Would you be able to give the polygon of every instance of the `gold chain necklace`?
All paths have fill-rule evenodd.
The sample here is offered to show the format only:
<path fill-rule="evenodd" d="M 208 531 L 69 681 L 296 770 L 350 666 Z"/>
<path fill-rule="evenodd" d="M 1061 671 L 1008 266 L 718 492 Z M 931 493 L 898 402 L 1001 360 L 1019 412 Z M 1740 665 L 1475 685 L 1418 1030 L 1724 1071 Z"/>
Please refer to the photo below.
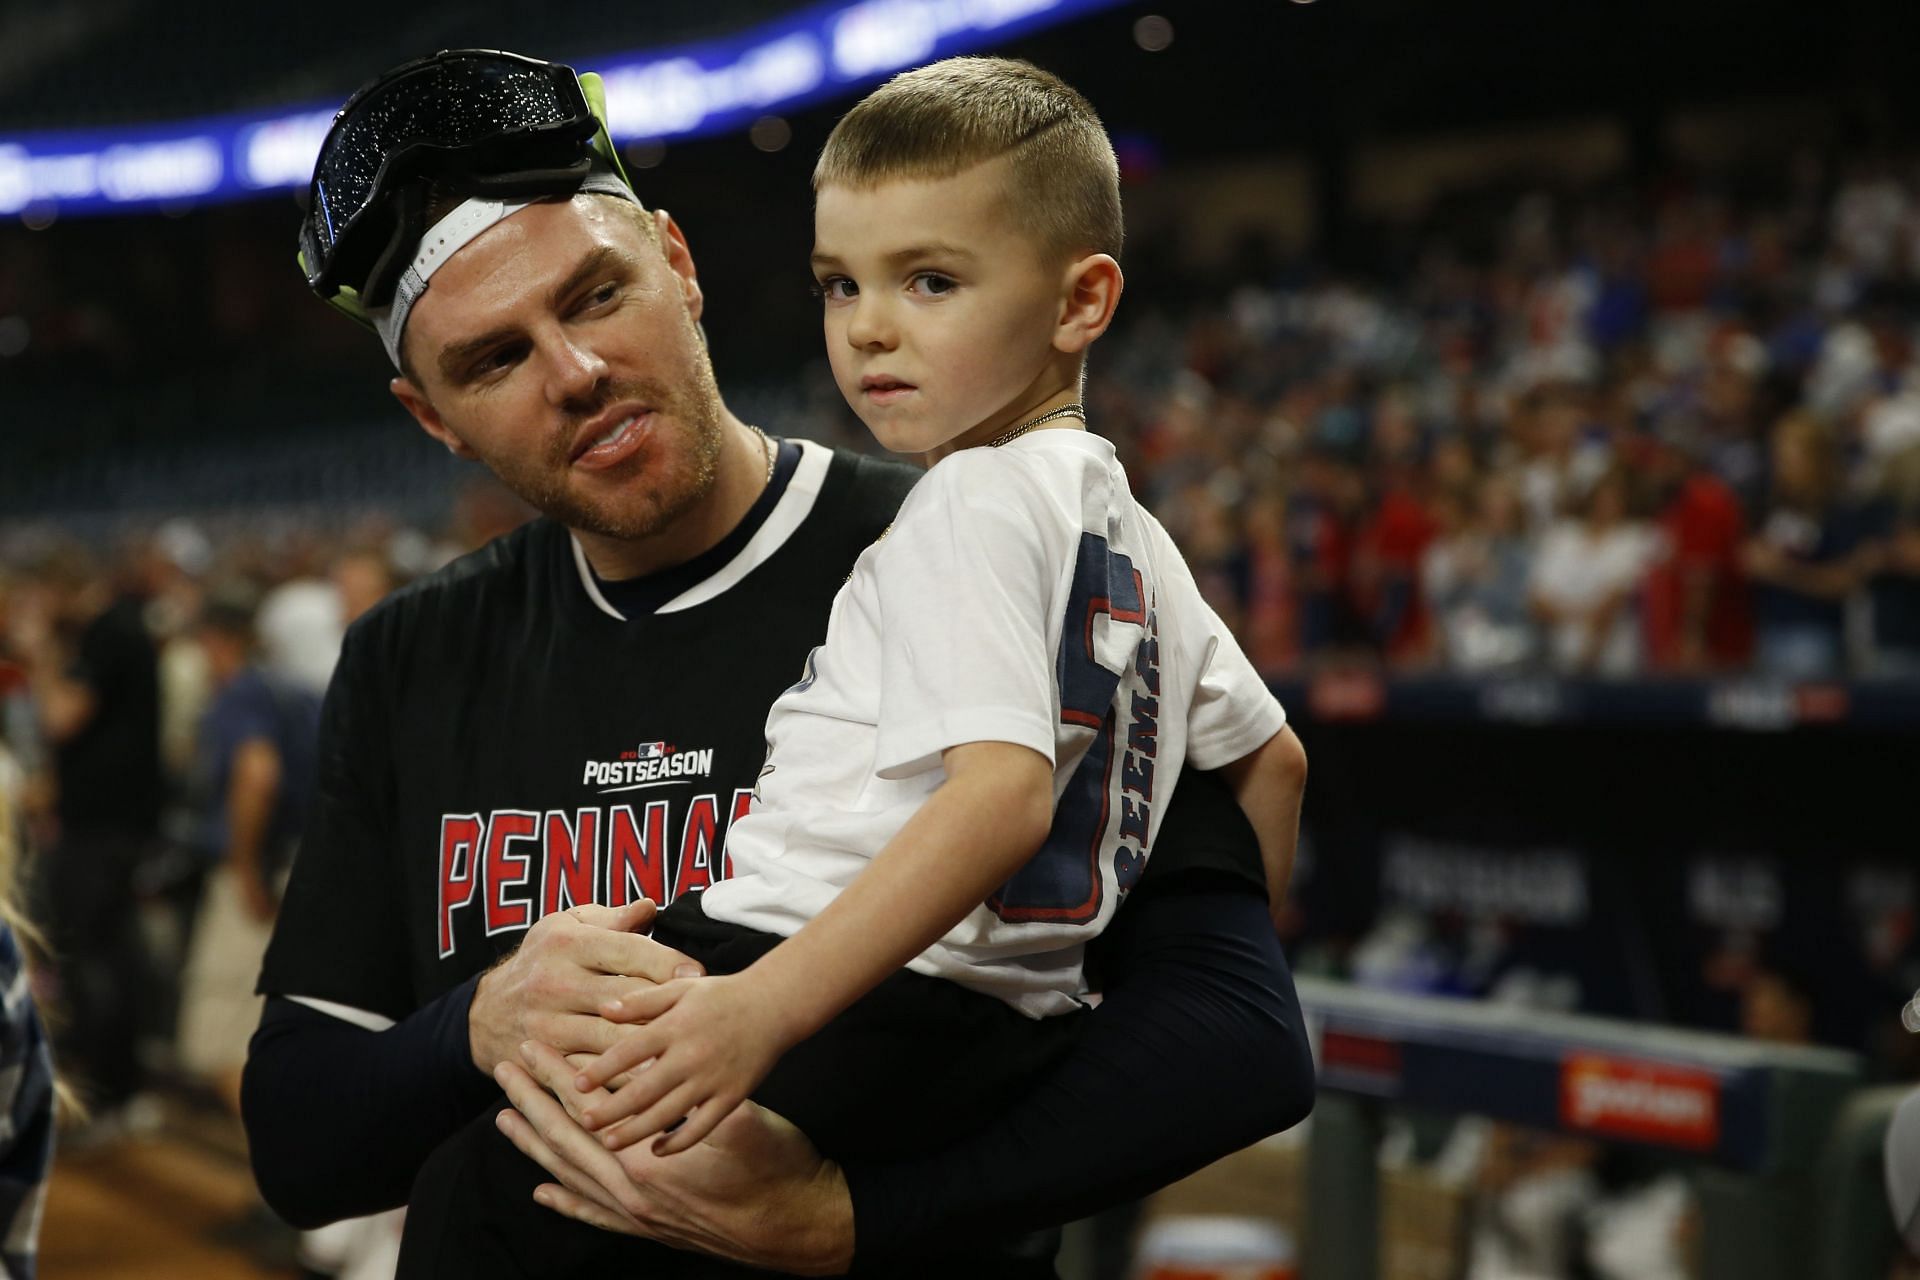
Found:
<path fill-rule="evenodd" d="M 770 439 L 763 430 L 756 425 L 747 424 L 749 428 L 757 437 L 766 461 L 766 470 L 763 484 L 770 484 L 774 474 L 777 452 Z"/>
<path fill-rule="evenodd" d="M 1023 423 L 1002 432 L 987 443 L 987 447 L 998 447 L 1045 423 L 1064 417 L 1074 417 L 1086 424 L 1084 404 L 1074 402 L 1043 413 Z"/>

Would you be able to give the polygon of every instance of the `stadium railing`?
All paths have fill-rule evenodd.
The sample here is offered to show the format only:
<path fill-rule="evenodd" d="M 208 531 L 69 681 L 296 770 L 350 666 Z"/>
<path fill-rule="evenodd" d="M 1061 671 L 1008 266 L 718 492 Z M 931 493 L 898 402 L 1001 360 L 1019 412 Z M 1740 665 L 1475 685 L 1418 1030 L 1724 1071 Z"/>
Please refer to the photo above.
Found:
<path fill-rule="evenodd" d="M 1865 1195 L 1858 1152 L 1867 1138 L 1845 1139 L 1835 1126 L 1860 1080 L 1862 1061 L 1853 1054 L 1463 1000 L 1384 993 L 1303 977 L 1297 986 L 1315 1036 L 1321 1089 L 1308 1148 L 1303 1276 L 1311 1280 L 1371 1280 L 1379 1274 L 1378 1151 L 1386 1106 L 1400 1105 L 1444 1113 L 1481 1115 L 1533 1128 L 1675 1152 L 1691 1160 L 1701 1223 L 1699 1274 L 1706 1280 L 1861 1280 L 1873 1274 L 1869 1247 L 1841 1254 L 1847 1221 Z M 1830 1168 L 1854 1171 L 1842 1186 L 1819 1177 L 1823 1150 Z"/>
<path fill-rule="evenodd" d="M 1568 678 L 1536 673 L 1473 675 L 1392 675 L 1368 668 L 1323 671 L 1310 677 L 1278 677 L 1268 681 L 1284 706 L 1305 708 L 1314 720 L 1326 723 L 1469 723 L 1531 727 L 1555 725 L 1657 726 L 1690 725 L 1738 731 L 1777 732 L 1806 727 L 1905 729 L 1920 723 L 1920 681 L 1839 679 L 1800 683 L 1753 673 L 1733 673 L 1709 678 L 1658 676 L 1629 679 Z"/>

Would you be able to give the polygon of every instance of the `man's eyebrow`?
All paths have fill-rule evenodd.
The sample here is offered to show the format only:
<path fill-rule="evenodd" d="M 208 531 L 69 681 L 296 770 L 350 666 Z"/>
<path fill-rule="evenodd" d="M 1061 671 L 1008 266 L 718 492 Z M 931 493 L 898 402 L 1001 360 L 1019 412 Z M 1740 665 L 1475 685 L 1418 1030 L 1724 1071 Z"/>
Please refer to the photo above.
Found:
<path fill-rule="evenodd" d="M 602 245 L 589 252 L 547 296 L 547 306 L 556 309 L 590 279 L 604 271 L 611 263 L 629 263 L 632 257 L 618 246 Z M 505 325 L 480 335 L 451 344 L 443 350 L 438 363 L 442 375 L 450 382 L 457 381 L 461 371 L 467 363 L 487 350 L 517 335 L 518 326 Z"/>

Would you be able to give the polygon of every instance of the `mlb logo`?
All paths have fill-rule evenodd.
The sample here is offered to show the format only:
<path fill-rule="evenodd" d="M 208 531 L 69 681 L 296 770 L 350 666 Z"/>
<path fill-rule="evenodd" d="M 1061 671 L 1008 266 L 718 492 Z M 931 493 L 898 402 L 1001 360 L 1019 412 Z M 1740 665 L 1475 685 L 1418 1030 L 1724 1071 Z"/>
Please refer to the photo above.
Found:
<path fill-rule="evenodd" d="M 639 760 L 649 760 L 663 757 L 668 754 L 670 749 L 668 745 L 661 741 L 643 743 L 638 746 L 635 758 Z"/>

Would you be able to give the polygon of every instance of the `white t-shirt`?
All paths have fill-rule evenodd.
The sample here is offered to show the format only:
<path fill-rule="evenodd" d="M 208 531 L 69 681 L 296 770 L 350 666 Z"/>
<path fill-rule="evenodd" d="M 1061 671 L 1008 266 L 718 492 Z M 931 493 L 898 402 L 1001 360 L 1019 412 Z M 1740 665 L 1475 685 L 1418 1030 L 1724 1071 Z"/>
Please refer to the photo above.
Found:
<path fill-rule="evenodd" d="M 1581 521 L 1567 520 L 1554 525 L 1542 541 L 1533 569 L 1533 591 L 1565 615 L 1549 632 L 1552 661 L 1562 670 L 1576 670 L 1585 656 L 1593 613 L 1613 594 L 1635 592 L 1659 546 L 1658 536 L 1641 524 L 1623 524 L 1595 537 Z M 1635 611 L 1631 597 L 1614 618 L 1597 654 L 1597 671 L 1610 677 L 1632 674 L 1638 667 L 1639 645 Z"/>
<path fill-rule="evenodd" d="M 1003 741 L 1030 747 L 1055 765 L 1055 819 L 1047 843 L 1008 883 L 909 965 L 914 970 L 994 994 L 1035 1018 L 1071 1010 L 1082 993 L 1081 947 L 1100 932 L 1140 873 L 1183 763 L 1210 770 L 1252 753 L 1283 727 L 1284 712 L 1199 591 L 1169 535 L 1135 502 L 1109 442 L 1081 431 L 1049 430 L 943 458 L 915 487 L 888 533 L 863 552 L 832 606 L 826 641 L 810 655 L 803 678 L 776 701 L 768 720 L 769 751 L 752 810 L 731 827 L 726 852 L 730 870 L 702 899 L 709 917 L 789 937 L 827 906 L 945 780 L 941 752 L 970 742 Z"/>

